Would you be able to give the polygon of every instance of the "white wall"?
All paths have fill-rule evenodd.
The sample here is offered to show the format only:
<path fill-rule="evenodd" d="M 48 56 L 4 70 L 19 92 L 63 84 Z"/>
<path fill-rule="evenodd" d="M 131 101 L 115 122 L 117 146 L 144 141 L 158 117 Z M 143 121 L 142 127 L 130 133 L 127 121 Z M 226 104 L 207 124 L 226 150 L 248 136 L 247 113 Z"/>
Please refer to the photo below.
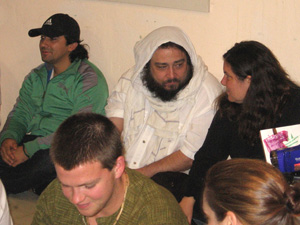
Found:
<path fill-rule="evenodd" d="M 28 29 L 40 27 L 45 20 L 54 13 L 63 12 L 75 18 L 81 26 L 81 37 L 90 47 L 90 60 L 100 68 L 106 77 L 110 89 L 114 86 L 122 73 L 134 64 L 133 49 L 134 43 L 156 28 L 166 25 L 180 26 L 191 38 L 199 55 L 203 58 L 212 73 L 220 80 L 223 75 L 222 64 L 222 54 L 236 42 L 253 39 L 262 42 L 271 49 L 294 80 L 300 81 L 300 65 L 299 61 L 300 45 L 300 0 L 211 0 L 210 13 L 162 8 L 94 0 L 0 0 L 0 65 L 2 100 L 1 119 L 3 124 L 15 101 L 25 75 L 34 67 L 41 63 L 38 47 L 39 38 L 31 38 L 27 35 Z"/>

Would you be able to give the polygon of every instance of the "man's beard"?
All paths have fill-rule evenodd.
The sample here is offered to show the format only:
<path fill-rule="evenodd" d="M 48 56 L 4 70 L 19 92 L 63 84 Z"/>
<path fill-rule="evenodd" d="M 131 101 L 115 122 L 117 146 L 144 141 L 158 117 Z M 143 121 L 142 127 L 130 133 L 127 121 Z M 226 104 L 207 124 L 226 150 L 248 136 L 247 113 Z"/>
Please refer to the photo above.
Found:
<path fill-rule="evenodd" d="M 173 101 L 177 99 L 177 93 L 186 87 L 190 81 L 193 75 L 193 69 L 190 65 L 190 67 L 186 77 L 183 81 L 181 81 L 176 78 L 167 80 L 165 83 L 174 82 L 180 83 L 176 89 L 168 90 L 166 90 L 163 85 L 160 84 L 154 79 L 149 67 L 151 66 L 145 66 L 142 72 L 142 81 L 143 83 L 148 89 L 152 94 L 153 97 L 156 97 L 160 99 L 164 102 Z"/>

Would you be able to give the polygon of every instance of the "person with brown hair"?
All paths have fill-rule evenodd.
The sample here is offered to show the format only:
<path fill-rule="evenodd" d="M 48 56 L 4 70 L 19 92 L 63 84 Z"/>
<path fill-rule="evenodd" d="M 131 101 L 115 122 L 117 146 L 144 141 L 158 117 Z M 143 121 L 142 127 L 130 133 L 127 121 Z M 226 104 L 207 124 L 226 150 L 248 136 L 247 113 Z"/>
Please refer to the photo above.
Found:
<path fill-rule="evenodd" d="M 271 50 L 261 43 L 254 41 L 243 41 L 236 44 L 223 55 L 224 63 L 223 68 L 224 72 L 224 76 L 221 81 L 222 85 L 226 87 L 226 91 L 219 96 L 216 102 L 217 112 L 211 124 L 204 142 L 202 146 L 195 155 L 192 167 L 189 173 L 189 178 L 185 195 L 180 204 L 190 222 L 192 218 L 202 220 L 201 215 L 196 215 L 201 210 L 192 207 L 201 205 L 194 201 L 201 201 L 203 186 L 203 180 L 209 168 L 218 162 L 229 158 L 240 158 L 265 159 L 263 148 L 259 133 L 263 129 L 291 125 L 300 123 L 300 89 L 298 85 L 290 79 L 288 74 L 283 68 Z"/>
<path fill-rule="evenodd" d="M 123 147 L 119 132 L 109 119 L 99 114 L 93 113 L 78 113 L 70 117 L 63 122 L 55 133 L 50 150 L 50 156 L 54 164 L 57 173 L 57 177 L 45 190 L 41 195 L 38 201 L 32 225 L 48 224 L 55 225 L 85 224 L 136 225 L 155 225 L 159 224 L 170 225 L 184 225 L 188 224 L 184 215 L 172 194 L 164 188 L 157 184 L 153 181 L 134 170 L 127 168 L 123 154 Z"/>
<path fill-rule="evenodd" d="M 210 168 L 206 176 L 203 197 L 203 209 L 209 224 L 228 224 L 237 225 L 241 224 L 262 225 L 293 225 L 300 224 L 300 183 L 296 183 L 292 186 L 289 185 L 280 171 L 264 161 L 253 159 L 232 159 L 219 162 Z"/>

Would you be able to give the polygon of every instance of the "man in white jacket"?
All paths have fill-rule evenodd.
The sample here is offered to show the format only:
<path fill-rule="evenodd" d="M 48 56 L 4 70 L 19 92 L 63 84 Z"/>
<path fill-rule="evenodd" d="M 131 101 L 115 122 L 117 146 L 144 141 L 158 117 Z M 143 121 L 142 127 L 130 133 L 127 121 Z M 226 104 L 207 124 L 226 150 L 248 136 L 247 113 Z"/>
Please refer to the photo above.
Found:
<path fill-rule="evenodd" d="M 195 152 L 202 146 L 208 129 L 214 115 L 213 102 L 220 93 L 221 89 L 220 85 L 216 78 L 208 72 L 207 68 L 201 58 L 197 55 L 193 45 L 188 36 L 180 29 L 176 27 L 162 27 L 153 31 L 135 45 L 134 51 L 136 64 L 123 75 L 109 97 L 105 112 L 122 134 L 125 150 L 125 158 L 129 168 L 136 169 L 146 176 L 151 177 L 156 181 L 170 189 L 183 182 L 182 176 L 176 172 L 185 172 L 191 167 Z M 181 195 L 171 190 L 179 202 Z"/>

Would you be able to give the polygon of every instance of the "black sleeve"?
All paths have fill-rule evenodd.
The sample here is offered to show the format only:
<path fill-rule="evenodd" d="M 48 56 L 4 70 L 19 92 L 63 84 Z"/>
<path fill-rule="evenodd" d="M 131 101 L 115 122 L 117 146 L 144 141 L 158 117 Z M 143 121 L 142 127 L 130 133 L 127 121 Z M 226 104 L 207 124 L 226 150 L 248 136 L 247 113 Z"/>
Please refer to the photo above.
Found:
<path fill-rule="evenodd" d="M 201 192 L 205 175 L 208 169 L 213 165 L 219 161 L 227 159 L 230 153 L 230 148 L 233 125 L 228 119 L 223 117 L 221 119 L 219 112 L 217 112 L 208 131 L 207 135 L 202 147 L 198 151 L 195 155 L 193 164 L 189 173 L 189 179 L 186 188 L 186 196 L 194 196 L 195 199 L 199 199 Z"/>

